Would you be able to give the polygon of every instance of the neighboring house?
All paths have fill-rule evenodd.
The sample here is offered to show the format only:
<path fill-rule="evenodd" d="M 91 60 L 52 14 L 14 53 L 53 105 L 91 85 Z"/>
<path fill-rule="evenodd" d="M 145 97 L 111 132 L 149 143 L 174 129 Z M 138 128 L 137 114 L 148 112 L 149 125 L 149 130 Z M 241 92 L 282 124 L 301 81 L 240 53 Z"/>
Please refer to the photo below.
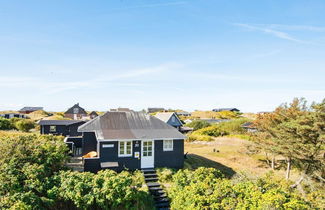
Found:
<path fill-rule="evenodd" d="M 5 114 L 0 114 L 0 117 L 7 118 L 5 119 L 18 118 L 27 118 L 24 114 L 16 113 L 7 113 Z"/>
<path fill-rule="evenodd" d="M 181 128 L 183 124 L 182 123 L 178 117 L 175 112 L 160 112 L 156 114 L 155 117 L 172 126 L 179 130 L 181 129 L 179 128 Z"/>
<path fill-rule="evenodd" d="M 255 127 L 254 123 L 250 122 L 247 122 L 241 125 L 242 129 L 243 128 L 248 132 L 256 132 L 257 130 L 256 125 Z"/>
<path fill-rule="evenodd" d="M 18 113 L 27 114 L 32 113 L 32 112 L 40 110 L 43 110 L 43 107 L 24 107 L 18 111 L 20 112 Z"/>
<path fill-rule="evenodd" d="M 85 117 L 87 117 L 87 112 L 83 108 L 79 106 L 79 103 L 76 104 L 72 107 L 67 110 L 64 114 L 65 117 L 68 118 L 75 120 L 79 120 Z"/>
<path fill-rule="evenodd" d="M 228 111 L 235 112 L 239 112 L 240 110 L 236 108 L 216 108 L 218 109 L 214 109 L 211 111 L 217 112 Z"/>
<path fill-rule="evenodd" d="M 80 136 L 83 134 L 77 131 L 79 126 L 85 123 L 84 121 L 76 120 L 42 120 L 38 123 L 40 126 L 40 133 L 43 134 L 61 135 L 64 136 Z"/>
<path fill-rule="evenodd" d="M 187 124 L 193 122 L 193 120 L 189 119 L 187 119 L 183 121 L 185 122 L 183 123 Z"/>
<path fill-rule="evenodd" d="M 97 117 L 98 115 L 98 113 L 94 111 L 92 111 L 89 115 L 90 119 L 93 119 Z"/>
<path fill-rule="evenodd" d="M 199 120 L 205 121 L 211 124 L 217 124 L 223 122 L 227 122 L 231 120 L 229 119 L 201 119 Z"/>
<path fill-rule="evenodd" d="M 102 169 L 112 169 L 118 171 L 125 169 L 135 170 L 136 169 L 161 167 L 182 168 L 184 163 L 184 140 L 186 137 L 173 127 L 154 117 L 148 114 L 141 112 L 127 111 L 129 112 L 108 112 L 90 121 L 79 127 L 78 131 L 83 133 L 83 142 L 82 147 L 84 155 L 94 151 L 97 153 L 97 157 L 88 158 L 84 158 L 84 171 L 96 172 Z"/>
<path fill-rule="evenodd" d="M 147 113 L 151 113 L 162 112 L 166 110 L 163 108 L 148 108 Z"/>
<path fill-rule="evenodd" d="M 183 116 L 187 117 L 191 116 L 191 113 L 189 112 L 184 111 L 182 112 L 177 112 L 175 113 L 179 116 Z"/>

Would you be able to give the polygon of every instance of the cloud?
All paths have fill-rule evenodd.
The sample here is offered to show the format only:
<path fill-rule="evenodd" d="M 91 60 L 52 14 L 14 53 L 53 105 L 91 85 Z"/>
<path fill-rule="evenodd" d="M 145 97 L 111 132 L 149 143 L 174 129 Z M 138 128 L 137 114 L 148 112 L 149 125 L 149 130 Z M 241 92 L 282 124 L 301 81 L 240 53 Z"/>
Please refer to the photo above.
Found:
<path fill-rule="evenodd" d="M 321 32 L 325 32 L 325 27 L 318 26 L 302 25 L 294 25 L 276 24 L 258 24 L 258 26 L 266 27 L 276 29 L 288 31 L 304 31 Z"/>
<path fill-rule="evenodd" d="M 269 34 L 278 38 L 294 42 L 301 43 L 306 43 L 306 42 L 295 38 L 289 35 L 288 33 L 273 29 L 270 29 L 272 28 L 265 25 L 261 26 L 250 25 L 250 24 L 235 23 L 234 25 L 245 28 L 251 30 L 255 31 L 259 31 L 263 32 L 267 34 Z"/>
<path fill-rule="evenodd" d="M 85 80 L 79 81 L 51 81 L 51 79 L 47 79 L 39 77 L 0 77 L 0 88 L 4 89 L 7 88 L 35 88 L 44 90 L 44 89 L 48 90 L 48 94 L 61 92 L 69 90 L 84 88 L 97 88 L 105 85 L 116 86 L 140 87 L 143 84 L 136 83 L 133 81 L 129 81 L 129 79 L 141 78 L 145 78 L 147 76 L 152 76 L 156 74 L 165 73 L 169 71 L 174 70 L 183 65 L 175 63 L 167 63 L 156 66 L 145 68 L 138 69 L 115 74 L 109 74 L 101 75 L 92 79 Z"/>

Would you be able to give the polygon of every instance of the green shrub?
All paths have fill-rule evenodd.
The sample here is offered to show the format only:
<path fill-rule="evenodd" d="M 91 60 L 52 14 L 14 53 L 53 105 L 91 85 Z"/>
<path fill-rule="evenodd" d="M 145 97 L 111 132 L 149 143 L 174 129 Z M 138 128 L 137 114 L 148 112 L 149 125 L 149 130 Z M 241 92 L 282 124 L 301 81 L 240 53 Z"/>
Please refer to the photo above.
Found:
<path fill-rule="evenodd" d="M 14 127 L 10 120 L 6 119 L 7 118 L 0 117 L 0 130 L 9 130 L 14 128 Z"/>
<path fill-rule="evenodd" d="M 23 120 L 20 120 L 15 123 L 15 127 L 19 130 L 24 132 L 28 132 L 31 128 L 32 129 L 36 127 L 36 123 L 35 125 L 34 121 L 25 119 L 21 119 Z"/>
<path fill-rule="evenodd" d="M 179 170 L 173 177 L 172 187 L 168 190 L 168 195 L 171 199 L 171 208 L 174 209 L 253 209 L 319 209 L 321 208 L 317 202 L 312 204 L 302 198 L 299 194 L 289 187 L 289 185 L 284 182 L 268 177 L 261 178 L 257 180 L 242 180 L 235 182 L 224 178 L 221 172 L 215 169 L 199 168 L 195 171 L 185 170 Z"/>
<path fill-rule="evenodd" d="M 174 169 L 166 168 L 159 168 L 157 169 L 156 170 L 157 174 L 159 178 L 159 181 L 163 183 L 169 182 L 172 181 L 173 174 L 175 174 L 175 170 Z"/>
<path fill-rule="evenodd" d="M 205 135 L 195 134 L 196 133 L 192 133 L 188 135 L 187 140 L 188 141 L 213 141 L 213 138 L 209 136 Z"/>
<path fill-rule="evenodd" d="M 211 124 L 205 121 L 201 120 L 196 120 L 190 123 L 186 124 L 186 126 L 193 128 L 194 131 L 196 131 L 196 130 L 204 128 L 210 126 Z"/>

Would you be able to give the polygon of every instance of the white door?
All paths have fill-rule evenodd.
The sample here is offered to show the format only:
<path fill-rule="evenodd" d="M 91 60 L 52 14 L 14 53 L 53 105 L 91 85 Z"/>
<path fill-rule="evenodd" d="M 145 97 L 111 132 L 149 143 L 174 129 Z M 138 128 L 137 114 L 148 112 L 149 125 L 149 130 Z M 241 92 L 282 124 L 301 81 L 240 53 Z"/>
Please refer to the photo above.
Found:
<path fill-rule="evenodd" d="M 143 140 L 141 144 L 141 168 L 153 168 L 154 166 L 154 141 L 152 140 Z"/>

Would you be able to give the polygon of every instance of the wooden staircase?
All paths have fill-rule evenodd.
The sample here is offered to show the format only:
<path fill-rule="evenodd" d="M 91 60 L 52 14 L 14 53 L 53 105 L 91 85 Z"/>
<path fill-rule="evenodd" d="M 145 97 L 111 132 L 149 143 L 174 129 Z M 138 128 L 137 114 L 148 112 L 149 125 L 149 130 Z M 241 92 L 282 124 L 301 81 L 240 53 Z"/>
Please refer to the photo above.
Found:
<path fill-rule="evenodd" d="M 71 160 L 70 158 L 69 162 L 66 163 L 66 166 L 70 168 L 74 171 L 82 172 L 84 171 L 84 167 L 82 157 L 71 157 Z"/>
<path fill-rule="evenodd" d="M 158 182 L 158 177 L 156 173 L 155 169 L 142 169 L 141 171 L 143 172 L 145 179 L 146 185 L 147 185 L 152 196 L 153 196 L 156 209 L 161 210 L 169 210 L 170 208 L 170 203 L 168 198 L 165 192 L 161 187 L 161 186 Z"/>

